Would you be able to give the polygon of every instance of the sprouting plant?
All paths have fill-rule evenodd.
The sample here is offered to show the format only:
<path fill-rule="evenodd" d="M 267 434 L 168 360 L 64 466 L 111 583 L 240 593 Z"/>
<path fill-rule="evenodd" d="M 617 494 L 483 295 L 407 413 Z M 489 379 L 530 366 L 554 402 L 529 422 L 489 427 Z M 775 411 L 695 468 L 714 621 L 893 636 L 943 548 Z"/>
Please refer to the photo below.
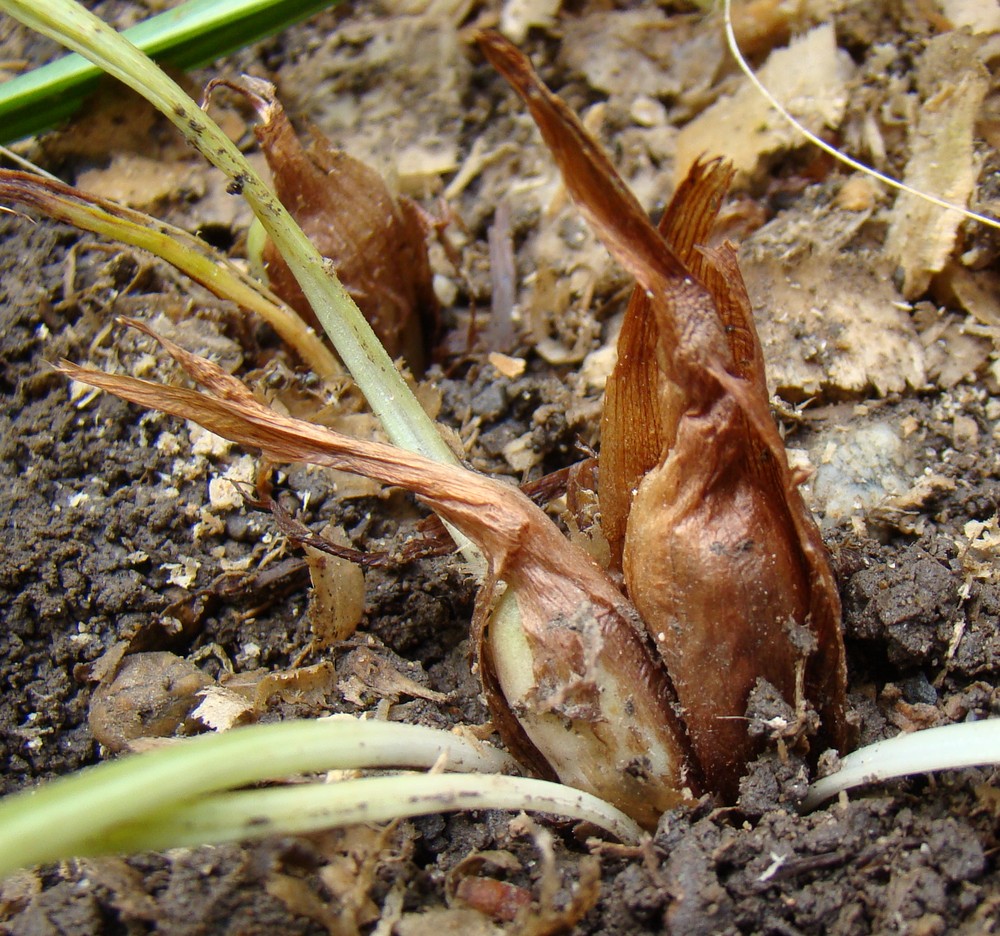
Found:
<path fill-rule="evenodd" d="M 427 249 L 425 217 L 414 203 L 404 196 L 394 196 L 376 170 L 338 149 L 316 132 L 308 147 L 302 145 L 277 97 L 273 84 L 245 75 L 240 81 L 213 80 L 205 94 L 222 85 L 242 95 L 254 108 L 260 120 L 253 128 L 271 172 L 276 194 L 323 255 L 333 263 L 340 281 L 355 299 L 380 342 L 393 359 L 401 357 L 416 376 L 424 374 L 429 343 L 436 333 L 438 308 Z M 314 319 L 309 303 L 273 240 L 265 237 L 255 261 L 269 285 L 307 320 Z M 247 243 L 254 240 L 252 228 Z"/>
<path fill-rule="evenodd" d="M 91 56 L 102 67 L 139 89 L 168 116 L 208 158 L 226 172 L 254 210 L 258 218 L 291 267 L 317 315 L 392 440 L 399 445 L 431 456 L 447 465 L 456 461 L 373 335 L 371 330 L 319 254 L 232 144 L 180 89 L 105 25 L 68 0 L 53 0 L 45 4 L 4 3 L 1 7 L 36 28 Z M 562 793 L 557 790 L 545 800 L 558 810 L 560 801 L 578 804 L 572 808 L 584 809 L 598 825 L 606 824 L 598 817 L 599 809 L 611 809 L 620 836 L 635 837 L 635 828 L 618 811 L 599 803 L 597 812 L 587 804 L 595 801 L 579 792 Z M 46 828 L 59 829 L 61 811 L 75 795 L 71 787 L 64 793 L 58 785 L 53 791 L 54 809 L 31 806 L 29 814 L 39 811 Z M 123 816 L 113 810 L 100 839 L 109 842 L 110 829 Z M 517 625 L 517 607 L 508 601 L 505 619 Z M 468 559 L 476 560 L 475 549 L 469 545 L 464 548 Z M 509 801 L 524 808 L 533 808 L 527 799 Z M 24 806 L 15 799 L 10 808 L 19 813 Z M 15 853 L 11 860 L 19 864 L 25 861 Z M 537 510 L 525 500 L 527 510 Z"/>
<path fill-rule="evenodd" d="M 732 243 L 711 250 L 706 245 L 731 176 L 723 163 L 696 164 L 672 198 L 657 230 L 571 112 L 543 86 L 521 54 L 492 33 L 480 39 L 484 52 L 526 102 L 575 199 L 610 251 L 637 279 L 619 339 L 619 361 L 606 386 L 600 461 L 601 524 L 610 547 L 612 565 L 623 572 L 627 592 L 658 651 L 676 693 L 693 756 L 706 788 L 734 801 L 741 775 L 759 747 L 748 735 L 744 718 L 749 694 L 758 680 L 765 679 L 802 710 L 811 705 L 821 712 L 820 746 L 844 750 L 851 744 L 846 715 L 846 673 L 837 592 L 818 531 L 800 495 L 770 413 L 762 353 Z"/>
<path fill-rule="evenodd" d="M 802 501 L 768 411 L 760 351 L 732 247 L 704 248 L 729 179 L 723 165 L 698 164 L 656 230 L 575 118 L 539 81 L 524 58 L 497 36 L 482 37 L 483 47 L 527 102 L 564 173 L 568 187 L 609 248 L 639 281 L 626 318 L 621 362 L 613 377 L 606 407 L 601 493 L 613 570 L 624 573 L 626 593 L 519 492 L 457 466 L 422 413 L 406 409 L 410 393 L 312 247 L 238 155 L 176 88 L 143 72 L 144 62 L 66 0 L 50 0 L 66 21 L 60 26 L 19 0 L 0 0 L 0 7 L 96 56 L 104 67 L 142 88 L 242 189 L 395 443 L 413 451 L 358 441 L 282 416 L 260 404 L 239 381 L 167 340 L 160 343 L 208 393 L 92 372 L 66 363 L 66 374 L 147 406 L 194 418 L 212 430 L 283 461 L 304 461 L 356 471 L 415 492 L 486 556 L 488 566 L 473 625 L 478 659 L 495 722 L 509 748 L 536 772 L 606 798 L 632 818 L 565 786 L 469 780 L 459 791 L 494 789 L 476 805 L 519 805 L 587 817 L 625 839 L 639 834 L 631 818 L 650 828 L 664 809 L 705 791 L 730 800 L 745 763 L 757 752 L 742 723 L 748 691 L 762 677 L 796 706 L 798 743 L 849 746 L 839 608 L 822 544 Z M 65 853 L 239 838 L 263 815 L 267 830 L 308 828 L 359 817 L 348 808 L 333 817 L 318 801 L 350 799 L 355 793 L 297 789 L 221 795 L 215 791 L 253 778 L 233 773 L 193 790 L 156 795 L 38 855 L 17 853 L 10 865 Z M 20 796 L 0 808 L 51 828 L 81 788 L 103 796 L 101 779 L 116 767 L 131 785 L 150 761 L 135 757 L 53 785 L 42 799 L 44 818 Z M 429 777 L 400 781 L 442 790 L 444 781 Z M 817 802 L 837 786 L 821 780 L 809 802 Z M 180 769 L 167 750 L 155 766 Z M 313 760 L 282 769 L 317 769 Z M 726 605 L 721 627 L 712 604 Z"/>
<path fill-rule="evenodd" d="M 483 48 L 528 102 L 573 192 L 612 251 L 639 279 L 625 333 L 651 336 L 644 344 L 665 366 L 663 386 L 648 359 L 626 354 L 612 379 L 606 414 L 609 460 L 604 471 L 605 529 L 616 565 L 625 573 L 627 596 L 529 502 L 517 493 L 473 474 L 285 419 L 258 404 L 242 385 L 168 341 L 163 344 L 212 397 L 67 368 L 76 379 L 101 385 L 135 401 L 194 417 L 215 432 L 261 449 L 275 460 L 304 460 L 355 471 L 414 490 L 479 547 L 489 562 L 475 626 L 478 661 L 495 721 L 507 745 L 538 772 L 602 796 L 648 826 L 669 806 L 705 791 L 734 799 L 739 777 L 756 749 L 741 718 L 755 681 L 766 678 L 804 709 L 822 709 L 828 741 L 846 748 L 843 649 L 837 624 L 838 605 L 817 533 L 804 511 L 767 408 L 762 359 L 732 249 L 698 253 L 711 228 L 729 177 L 721 166 L 697 166 L 674 200 L 661 233 L 656 231 L 575 117 L 541 84 L 522 55 L 495 34 L 482 36 Z M 710 600 L 728 577 L 733 618 L 721 622 Z M 639 509 L 608 494 L 636 486 Z M 715 563 L 690 551 L 704 547 L 719 554 Z M 654 443 L 641 453 L 633 440 L 645 435 Z M 651 406 L 622 406 L 625 399 L 649 400 Z M 656 560 L 641 569 L 638 557 Z"/>

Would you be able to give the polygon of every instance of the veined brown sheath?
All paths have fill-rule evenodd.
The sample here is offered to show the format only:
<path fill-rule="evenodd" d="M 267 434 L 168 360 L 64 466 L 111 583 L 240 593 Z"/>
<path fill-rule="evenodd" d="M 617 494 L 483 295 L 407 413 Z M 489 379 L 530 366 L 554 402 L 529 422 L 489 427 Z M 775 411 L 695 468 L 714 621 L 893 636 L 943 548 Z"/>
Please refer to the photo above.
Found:
<path fill-rule="evenodd" d="M 811 705 L 822 718 L 814 749 L 848 748 L 851 738 L 846 713 L 846 671 L 837 591 L 820 535 L 802 499 L 770 412 L 762 353 L 733 244 L 708 247 L 713 226 L 732 174 L 722 161 L 698 162 L 675 194 L 656 230 L 604 154 L 568 108 L 544 86 L 524 56 L 498 33 L 482 33 L 478 45 L 526 103 L 578 206 L 611 253 L 637 280 L 619 339 L 619 360 L 606 388 L 599 464 L 601 522 L 615 569 L 623 572 L 626 591 L 666 666 L 696 763 L 709 789 L 732 802 L 747 763 L 758 751 L 744 718 L 750 692 L 760 678 L 769 681 L 799 712 Z"/>

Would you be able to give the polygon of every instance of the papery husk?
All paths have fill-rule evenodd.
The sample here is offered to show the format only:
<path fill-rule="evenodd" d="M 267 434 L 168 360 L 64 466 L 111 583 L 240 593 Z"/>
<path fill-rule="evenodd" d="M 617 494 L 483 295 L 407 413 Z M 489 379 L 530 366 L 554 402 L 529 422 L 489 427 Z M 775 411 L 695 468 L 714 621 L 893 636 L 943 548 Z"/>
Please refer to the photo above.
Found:
<path fill-rule="evenodd" d="M 663 812 L 697 796 L 705 788 L 676 712 L 677 699 L 665 671 L 634 609 L 600 572 L 592 579 L 571 566 L 557 573 L 550 569 L 537 569 L 537 574 L 517 578 L 495 605 L 485 601 L 495 585 L 488 580 L 480 597 L 473 634 L 480 648 L 479 669 L 494 722 L 511 754 L 536 772 L 608 799 L 646 828 L 653 828 Z M 560 539 L 549 546 L 565 552 L 567 541 L 552 528 Z M 511 615 L 513 602 L 519 615 Z"/>
<path fill-rule="evenodd" d="M 80 368 L 66 362 L 60 368 L 66 375 L 139 404 L 193 420 L 231 441 L 257 448 L 275 462 L 304 462 L 358 473 L 417 493 L 444 519 L 465 533 L 486 555 L 490 567 L 477 607 L 475 638 L 487 695 L 497 728 L 514 753 L 544 777 L 554 776 L 611 802 L 649 828 L 666 809 L 701 791 L 700 776 L 691 766 L 690 749 L 674 710 L 676 699 L 657 652 L 628 601 L 587 554 L 566 539 L 544 513 L 518 489 L 455 466 L 441 464 L 389 445 L 349 438 L 326 428 L 278 414 L 257 401 L 245 386 L 217 366 L 156 335 L 139 322 L 127 322 L 156 339 L 209 394 Z M 500 580 L 507 588 L 498 600 Z"/>
<path fill-rule="evenodd" d="M 392 358 L 402 357 L 416 375 L 422 375 L 437 326 L 438 305 L 432 282 L 426 239 L 428 231 L 418 207 L 409 199 L 393 195 L 377 171 L 335 147 L 316 130 L 308 148 L 302 145 L 270 83 L 245 75 L 238 82 L 222 81 L 210 83 L 208 90 L 220 83 L 244 95 L 254 106 L 262 122 L 253 128 L 271 171 L 276 194 L 322 255 L 332 261 L 337 275 Z M 271 289 L 318 329 L 318 322 L 294 275 L 272 241 L 266 240 L 262 258 Z"/>
<path fill-rule="evenodd" d="M 721 162 L 697 163 L 680 187 L 657 232 L 612 166 L 569 109 L 543 85 L 524 56 L 500 35 L 485 32 L 478 38 L 484 53 L 523 98 L 562 172 L 568 190 L 609 250 L 638 280 L 623 326 L 618 365 L 609 380 L 602 429 L 600 498 L 604 529 L 614 562 L 620 562 L 628 594 L 663 657 L 679 699 L 682 719 L 709 789 L 734 802 L 742 773 L 760 746 L 748 736 L 745 714 L 750 690 L 761 676 L 803 711 L 807 703 L 821 712 L 822 726 L 816 747 L 846 749 L 852 741 L 846 714 L 846 674 L 837 591 L 820 536 L 802 500 L 770 413 L 761 350 L 732 244 L 709 250 L 706 245 L 732 172 Z M 798 631 L 802 626 L 816 639 L 814 653 Z"/>

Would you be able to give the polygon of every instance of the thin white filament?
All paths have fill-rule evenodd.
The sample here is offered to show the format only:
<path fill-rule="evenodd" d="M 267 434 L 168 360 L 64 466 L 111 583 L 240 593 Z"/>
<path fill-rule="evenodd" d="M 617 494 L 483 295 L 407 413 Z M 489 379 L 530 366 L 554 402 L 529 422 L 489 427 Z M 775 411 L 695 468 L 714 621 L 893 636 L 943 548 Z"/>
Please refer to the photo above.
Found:
<path fill-rule="evenodd" d="M 1000 220 L 988 217 L 910 186 L 879 171 L 849 156 L 827 143 L 796 120 L 758 78 L 742 54 L 736 39 L 731 13 L 731 0 L 724 0 L 723 15 L 728 46 L 738 65 L 755 88 L 777 111 L 787 121 L 809 141 L 839 161 L 858 171 L 868 174 L 889 186 L 929 202 L 943 209 L 960 213 L 964 217 L 1000 230 Z"/>

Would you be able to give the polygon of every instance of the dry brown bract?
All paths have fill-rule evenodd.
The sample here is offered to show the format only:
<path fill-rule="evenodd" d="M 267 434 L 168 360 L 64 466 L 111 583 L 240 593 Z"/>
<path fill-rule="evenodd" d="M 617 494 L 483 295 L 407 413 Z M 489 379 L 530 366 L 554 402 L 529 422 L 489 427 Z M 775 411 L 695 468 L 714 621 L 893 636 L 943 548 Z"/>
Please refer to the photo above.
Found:
<path fill-rule="evenodd" d="M 214 81 L 206 90 L 222 84 L 248 98 L 263 122 L 253 128 L 271 171 L 277 196 L 323 255 L 333 262 L 337 274 L 392 358 L 402 357 L 415 374 L 422 374 L 439 313 L 426 246 L 427 229 L 418 207 L 406 197 L 394 197 L 377 171 L 336 148 L 316 130 L 309 148 L 303 147 L 270 83 L 245 75 L 238 81 Z M 271 289 L 314 326 L 318 322 L 296 279 L 273 243 L 268 239 L 262 257 Z"/>
<path fill-rule="evenodd" d="M 847 748 L 850 740 L 845 708 L 846 675 L 838 596 L 820 535 L 802 500 L 771 416 L 761 351 L 733 244 L 706 247 L 732 172 L 722 162 L 696 163 L 672 200 L 657 231 L 607 159 L 566 106 L 543 85 L 524 56 L 498 34 L 482 34 L 480 48 L 524 99 L 575 200 L 610 251 L 637 279 L 619 341 L 619 360 L 606 390 L 600 463 L 600 507 L 613 563 L 620 564 L 630 598 L 656 642 L 675 687 L 690 740 L 709 789 L 733 800 L 746 763 L 756 753 L 744 719 L 749 692 L 762 676 L 798 706 L 811 703 L 823 717 L 820 747 Z"/>

